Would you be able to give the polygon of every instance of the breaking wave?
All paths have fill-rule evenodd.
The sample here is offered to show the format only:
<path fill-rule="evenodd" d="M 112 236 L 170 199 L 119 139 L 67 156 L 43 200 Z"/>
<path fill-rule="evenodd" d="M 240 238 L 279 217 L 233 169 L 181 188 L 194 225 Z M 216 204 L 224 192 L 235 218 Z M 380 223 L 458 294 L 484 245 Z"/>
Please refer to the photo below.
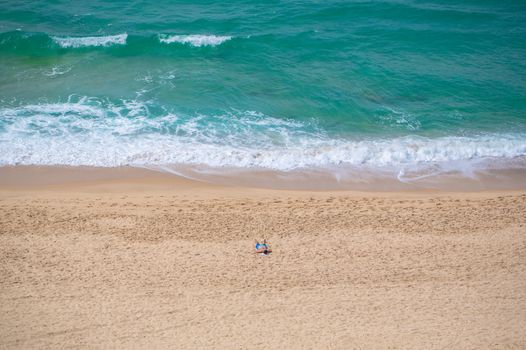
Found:
<path fill-rule="evenodd" d="M 13 31 L 0 33 L 0 50 L 7 52 L 16 52 L 33 55 L 44 55 L 48 54 L 57 55 L 57 49 L 89 49 L 118 48 L 132 53 L 148 51 L 160 46 L 164 48 L 177 47 L 169 44 L 179 44 L 179 49 L 183 46 L 191 49 L 201 47 L 215 47 L 220 45 L 227 41 L 234 39 L 234 37 L 218 35 L 202 35 L 198 34 L 192 35 L 148 34 L 136 34 L 132 35 L 125 33 L 111 35 L 89 36 L 70 36 L 50 35 L 46 33 L 39 33 L 19 31 Z"/>
<path fill-rule="evenodd" d="M 125 45 L 128 36 L 125 32 L 124 34 L 105 36 L 74 37 L 52 37 L 53 41 L 63 48 L 76 48 L 93 46 L 104 47 L 115 45 Z"/>
<path fill-rule="evenodd" d="M 132 100 L 123 100 L 115 103 L 83 97 L 70 98 L 67 102 L 29 105 L 0 109 L 0 165 L 59 165 L 116 167 L 125 165 L 134 166 L 163 165 L 171 164 L 202 165 L 213 167 L 259 168 L 283 171 L 308 168 L 328 168 L 349 165 L 356 166 L 401 168 L 409 165 L 447 163 L 462 164 L 467 162 L 497 159 L 503 160 L 526 156 L 526 134 L 490 134 L 467 136 L 453 136 L 433 138 L 413 136 L 390 138 L 377 138 L 349 139 L 332 137 L 314 123 L 302 122 L 270 117 L 254 111 L 229 112 L 224 114 L 186 116 L 157 109 L 154 116 L 155 107 L 143 102 Z"/>
<path fill-rule="evenodd" d="M 231 39 L 231 36 L 202 35 L 173 35 L 159 34 L 159 41 L 166 44 L 175 43 L 189 44 L 189 45 L 197 47 L 206 46 L 216 46 L 221 44 Z"/>

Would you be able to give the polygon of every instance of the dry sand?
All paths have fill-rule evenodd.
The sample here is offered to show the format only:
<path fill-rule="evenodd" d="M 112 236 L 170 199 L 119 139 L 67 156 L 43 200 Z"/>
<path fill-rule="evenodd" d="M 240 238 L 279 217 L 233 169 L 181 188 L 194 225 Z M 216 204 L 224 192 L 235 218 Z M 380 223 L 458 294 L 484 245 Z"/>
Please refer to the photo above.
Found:
<path fill-rule="evenodd" d="M 159 348 L 182 349 L 208 348 L 418 349 L 526 349 L 526 191 L 459 193 L 431 192 L 381 193 L 284 191 L 212 186 L 139 170 L 93 170 L 89 176 L 71 176 L 72 170 L 0 168 L 0 348 Z M 267 237 L 273 243 L 274 253 L 267 258 L 254 254 L 253 239 Z"/>

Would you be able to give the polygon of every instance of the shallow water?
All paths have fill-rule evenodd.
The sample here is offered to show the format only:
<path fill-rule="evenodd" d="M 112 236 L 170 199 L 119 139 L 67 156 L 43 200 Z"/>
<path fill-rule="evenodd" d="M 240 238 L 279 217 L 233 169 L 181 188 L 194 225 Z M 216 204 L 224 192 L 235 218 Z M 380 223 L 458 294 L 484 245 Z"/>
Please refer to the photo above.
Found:
<path fill-rule="evenodd" d="M 171 169 L 194 167 L 254 169 L 283 172 L 325 171 L 335 176 L 350 168 L 385 173 L 399 180 L 410 172 L 425 176 L 455 172 L 471 178 L 475 170 L 523 168 L 526 145 L 526 6 L 517 1 L 324 1 L 274 1 L 265 5 L 250 1 L 215 3 L 205 1 L 194 4 L 163 1 L 152 2 L 94 1 L 84 4 L 50 0 L 25 3 L 10 1 L 0 3 L 0 165 L 162 166 Z"/>

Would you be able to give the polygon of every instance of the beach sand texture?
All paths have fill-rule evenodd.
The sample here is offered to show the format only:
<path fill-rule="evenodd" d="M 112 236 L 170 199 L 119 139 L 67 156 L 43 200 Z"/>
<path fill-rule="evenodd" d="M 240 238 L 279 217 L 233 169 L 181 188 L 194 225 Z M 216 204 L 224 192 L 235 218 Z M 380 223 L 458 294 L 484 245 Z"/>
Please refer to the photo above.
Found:
<path fill-rule="evenodd" d="M 209 348 L 342 349 L 526 349 L 526 194 L 520 191 L 506 192 L 450 193 L 440 192 L 382 193 L 282 191 L 211 186 L 157 174 L 142 177 L 29 186 L 0 183 L 0 349 L 33 348 L 161 348 L 184 349 Z M 265 237 L 272 241 L 274 253 L 267 258 L 254 254 L 253 239 Z"/>

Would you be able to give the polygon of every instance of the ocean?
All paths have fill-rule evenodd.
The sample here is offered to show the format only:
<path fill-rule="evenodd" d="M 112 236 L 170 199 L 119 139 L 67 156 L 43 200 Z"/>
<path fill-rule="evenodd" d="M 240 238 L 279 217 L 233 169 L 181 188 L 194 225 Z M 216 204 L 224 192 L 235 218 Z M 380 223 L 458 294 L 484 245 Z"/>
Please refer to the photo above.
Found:
<path fill-rule="evenodd" d="M 469 179 L 492 169 L 526 169 L 526 3 L 512 0 L 346 1 L 128 1 L 0 1 L 0 166 L 32 165 L 117 167 L 121 166 L 150 167 L 182 174 L 223 173 L 230 171 L 270 171 L 285 176 L 309 171 L 328 174 L 337 180 L 362 174 L 382 174 L 402 182 L 452 173 Z"/>

